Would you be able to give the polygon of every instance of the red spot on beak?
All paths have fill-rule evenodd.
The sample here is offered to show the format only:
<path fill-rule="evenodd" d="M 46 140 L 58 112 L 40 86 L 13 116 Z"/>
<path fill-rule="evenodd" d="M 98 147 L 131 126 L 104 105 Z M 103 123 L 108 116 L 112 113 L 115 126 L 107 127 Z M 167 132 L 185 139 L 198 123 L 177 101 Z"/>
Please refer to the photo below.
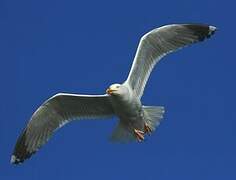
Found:
<path fill-rule="evenodd" d="M 106 90 L 106 93 L 110 95 L 113 94 L 114 91 L 117 91 L 115 90 L 113 90 L 109 88 Z"/>

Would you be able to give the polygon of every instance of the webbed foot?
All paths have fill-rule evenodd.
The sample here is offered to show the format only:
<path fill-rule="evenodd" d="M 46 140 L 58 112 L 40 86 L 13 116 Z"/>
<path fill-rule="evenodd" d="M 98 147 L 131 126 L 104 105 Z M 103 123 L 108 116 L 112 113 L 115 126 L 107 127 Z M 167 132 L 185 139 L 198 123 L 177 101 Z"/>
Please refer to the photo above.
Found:
<path fill-rule="evenodd" d="M 144 135 L 145 133 L 144 132 L 140 130 L 134 129 L 134 132 L 137 140 L 140 142 L 144 140 Z"/>

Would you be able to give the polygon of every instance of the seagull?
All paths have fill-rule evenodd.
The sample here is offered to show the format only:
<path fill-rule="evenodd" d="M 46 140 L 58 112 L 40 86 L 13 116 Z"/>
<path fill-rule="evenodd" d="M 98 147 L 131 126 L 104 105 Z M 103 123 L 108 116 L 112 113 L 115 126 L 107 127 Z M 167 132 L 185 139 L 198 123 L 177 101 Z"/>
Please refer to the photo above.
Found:
<path fill-rule="evenodd" d="M 215 33 L 216 27 L 203 24 L 170 24 L 154 29 L 142 36 L 137 49 L 132 66 L 127 79 L 122 84 L 116 83 L 109 86 L 104 95 L 88 95 L 61 93 L 56 94 L 44 102 L 33 114 L 27 125 L 17 140 L 11 159 L 11 163 L 18 164 L 29 158 L 36 152 L 48 141 L 55 131 L 59 129 L 66 124 L 74 120 L 85 119 L 92 119 L 118 117 L 118 123 L 111 135 L 111 140 L 117 142 L 128 142 L 135 141 L 142 142 L 146 135 L 150 135 L 157 127 L 160 123 L 164 113 L 164 106 L 148 106 L 142 105 L 141 98 L 143 94 L 145 86 L 147 82 L 151 72 L 156 64 L 166 55 L 177 50 L 189 45 L 202 41 Z"/>

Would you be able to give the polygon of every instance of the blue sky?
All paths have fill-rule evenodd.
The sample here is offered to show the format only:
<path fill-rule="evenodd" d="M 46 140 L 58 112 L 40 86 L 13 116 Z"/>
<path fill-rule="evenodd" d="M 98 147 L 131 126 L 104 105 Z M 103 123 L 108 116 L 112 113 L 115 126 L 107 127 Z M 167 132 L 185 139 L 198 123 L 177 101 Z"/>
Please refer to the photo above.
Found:
<path fill-rule="evenodd" d="M 0 107 L 1 118 L 0 123 L 0 179 L 9 180 L 18 178 L 26 180 L 55 179 L 110 179 L 114 180 L 127 179 L 159 179 L 166 180 L 179 179 L 183 180 L 208 179 L 236 179 L 236 151 L 235 90 L 235 70 L 236 62 L 233 54 L 235 50 L 235 3 L 231 1 L 200 0 L 156 1 L 109 1 L 43 0 L 39 1 L 21 0 L 1 0 L 0 5 L 0 56 L 1 62 L 0 73 L 1 91 L 0 96 L 1 100 Z M 108 139 L 116 123 L 116 119 L 108 120 L 86 121 L 74 122 L 61 129 L 37 154 L 23 164 L 15 167 L 9 163 L 11 154 L 18 136 L 32 114 L 43 101 L 56 93 L 61 92 L 96 94 L 102 94 L 111 83 L 124 81 L 128 74 L 140 37 L 149 30 L 166 24 L 188 22 L 212 24 L 220 29 L 211 39 L 168 56 L 157 65 L 149 80 L 142 100 L 145 105 L 163 105 L 166 109 L 165 119 L 156 132 L 143 143 L 123 144 L 112 144 Z"/>

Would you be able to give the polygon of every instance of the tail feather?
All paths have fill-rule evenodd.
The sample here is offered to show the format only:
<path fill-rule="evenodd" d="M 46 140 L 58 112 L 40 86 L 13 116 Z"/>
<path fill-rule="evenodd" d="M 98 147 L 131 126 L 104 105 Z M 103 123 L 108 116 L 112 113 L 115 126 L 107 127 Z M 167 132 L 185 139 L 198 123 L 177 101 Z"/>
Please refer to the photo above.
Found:
<path fill-rule="evenodd" d="M 144 123 L 148 123 L 147 124 L 150 128 L 153 132 L 160 123 L 164 113 L 164 107 L 160 106 L 143 106 L 144 114 Z M 135 135 L 134 135 L 132 127 L 128 126 L 121 121 L 120 121 L 117 126 L 114 130 L 111 137 L 111 140 L 115 142 L 127 143 L 133 141 L 137 140 L 136 139 Z"/>
<path fill-rule="evenodd" d="M 143 106 L 144 112 L 146 118 L 145 119 L 146 123 L 150 126 L 151 130 L 153 131 L 158 127 L 160 123 L 163 118 L 163 115 L 165 111 L 163 106 Z"/>
<path fill-rule="evenodd" d="M 117 125 L 113 132 L 111 137 L 111 141 L 115 142 L 126 143 L 136 140 L 132 130 L 130 127 L 128 127 L 120 121 Z"/>

